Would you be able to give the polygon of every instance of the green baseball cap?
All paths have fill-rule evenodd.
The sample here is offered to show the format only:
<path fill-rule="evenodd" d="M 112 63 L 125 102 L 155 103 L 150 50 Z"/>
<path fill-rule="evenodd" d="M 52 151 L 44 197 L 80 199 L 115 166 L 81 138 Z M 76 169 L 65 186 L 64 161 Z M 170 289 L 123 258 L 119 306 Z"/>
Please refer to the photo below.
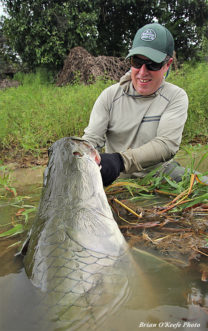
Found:
<path fill-rule="evenodd" d="M 129 52 L 126 58 L 130 57 L 137 54 L 145 56 L 155 62 L 160 63 L 165 59 L 167 55 L 173 57 L 174 46 L 174 42 L 173 37 L 169 30 L 163 26 L 158 23 L 151 23 L 153 24 L 148 24 L 139 29 L 136 34 L 134 38 L 132 47 Z"/>

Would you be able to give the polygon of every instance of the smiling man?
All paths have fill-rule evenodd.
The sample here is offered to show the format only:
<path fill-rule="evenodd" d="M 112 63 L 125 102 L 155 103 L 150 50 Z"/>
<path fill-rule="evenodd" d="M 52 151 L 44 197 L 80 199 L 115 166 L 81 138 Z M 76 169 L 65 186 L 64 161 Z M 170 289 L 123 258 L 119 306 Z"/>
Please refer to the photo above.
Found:
<path fill-rule="evenodd" d="M 163 61 L 160 63 L 158 63 L 148 60 L 148 58 L 140 55 L 141 56 L 134 55 L 136 56 L 131 57 L 131 64 L 132 66 L 131 71 L 131 75 L 132 83 L 135 89 L 138 93 L 139 94 L 144 96 L 153 94 L 160 86 L 163 80 L 165 74 L 169 68 L 172 62 L 172 58 L 168 57 Z"/>
<path fill-rule="evenodd" d="M 131 70 L 122 77 L 119 83 L 113 85 L 103 91 L 96 101 L 91 114 L 89 124 L 85 131 L 83 138 L 91 142 L 99 151 L 105 146 L 106 153 L 101 153 L 101 173 L 104 186 L 111 184 L 122 172 L 122 175 L 142 177 L 155 167 L 161 165 L 164 172 L 169 173 L 172 178 L 179 182 L 184 171 L 183 168 L 178 166 L 172 159 L 178 150 L 181 142 L 184 125 L 187 117 L 188 99 L 187 95 L 184 90 L 172 84 L 166 82 L 164 77 L 168 74 L 171 64 L 173 60 L 174 42 L 172 35 L 165 27 L 157 23 L 146 25 L 137 31 L 127 58 L 130 58 Z"/>

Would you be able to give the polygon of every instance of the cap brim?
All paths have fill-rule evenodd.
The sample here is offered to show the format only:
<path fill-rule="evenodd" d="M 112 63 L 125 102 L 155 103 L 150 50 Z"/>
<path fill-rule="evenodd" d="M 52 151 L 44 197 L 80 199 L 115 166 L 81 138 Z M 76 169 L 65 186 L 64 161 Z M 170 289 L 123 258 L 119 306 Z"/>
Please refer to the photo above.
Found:
<path fill-rule="evenodd" d="M 150 59 L 155 62 L 160 63 L 166 58 L 167 54 L 164 53 L 149 47 L 135 47 L 129 51 L 129 53 L 126 58 L 128 58 L 134 55 L 142 55 Z"/>

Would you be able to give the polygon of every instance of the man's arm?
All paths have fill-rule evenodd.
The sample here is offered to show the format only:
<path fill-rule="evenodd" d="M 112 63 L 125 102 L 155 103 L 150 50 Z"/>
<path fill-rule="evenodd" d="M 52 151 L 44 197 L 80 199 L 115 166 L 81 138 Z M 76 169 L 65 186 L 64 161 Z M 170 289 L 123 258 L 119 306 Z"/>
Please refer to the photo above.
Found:
<path fill-rule="evenodd" d="M 158 126 L 157 133 L 156 137 L 147 143 L 137 148 L 128 150 L 120 153 L 124 161 L 125 173 L 131 173 L 137 171 L 142 171 L 143 169 L 158 163 L 167 161 L 175 155 L 179 148 L 181 142 L 183 129 L 187 118 L 188 100 L 187 94 L 182 90 L 180 89 L 177 96 L 170 102 L 167 108 L 162 115 Z"/>
<path fill-rule="evenodd" d="M 112 104 L 111 90 L 112 86 L 103 91 L 97 99 L 93 107 L 90 117 L 89 123 L 87 127 L 85 128 L 83 137 L 82 138 L 86 140 L 91 142 L 94 146 L 96 148 L 101 149 L 105 144 L 105 134 L 107 130 L 109 121 L 111 104 Z"/>

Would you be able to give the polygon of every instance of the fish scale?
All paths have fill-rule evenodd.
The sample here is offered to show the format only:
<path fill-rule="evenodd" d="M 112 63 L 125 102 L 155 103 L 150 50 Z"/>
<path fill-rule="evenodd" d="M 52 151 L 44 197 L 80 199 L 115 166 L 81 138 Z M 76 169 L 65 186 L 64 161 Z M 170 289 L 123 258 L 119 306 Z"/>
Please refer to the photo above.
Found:
<path fill-rule="evenodd" d="M 99 257 L 94 257 L 89 250 L 82 249 L 81 253 L 86 253 L 86 256 L 79 261 L 79 257 L 76 253 L 80 254 L 80 250 L 74 254 L 75 255 L 71 259 L 66 259 L 66 263 L 70 265 L 70 270 L 64 266 L 59 266 L 57 269 L 57 256 L 53 255 L 54 263 L 50 264 L 45 275 L 47 275 L 48 285 L 45 290 L 47 293 L 43 302 L 48 308 L 49 315 L 56 319 L 58 324 L 60 319 L 61 326 L 65 322 L 71 321 L 72 324 L 76 322 L 80 326 L 81 321 L 85 321 L 85 328 L 86 326 L 86 319 L 92 319 L 89 328 L 92 328 L 96 326 L 96 320 L 99 316 L 99 314 L 94 315 L 100 305 L 102 307 L 109 303 L 109 298 L 114 299 L 115 291 L 115 286 L 118 286 L 118 274 L 120 278 L 120 288 L 123 290 L 128 281 L 125 274 L 121 282 L 121 276 L 118 272 L 116 264 L 120 266 L 117 259 L 115 264 L 115 258 L 110 258 L 106 256 L 99 254 Z M 108 261 L 107 266 L 103 266 L 99 261 L 104 260 Z M 38 274 L 41 274 L 41 264 L 38 265 L 39 270 Z M 72 266 L 74 266 L 75 270 L 71 270 Z M 53 276 L 50 277 L 52 269 Z M 68 247 L 73 247 L 73 242 L 72 244 Z M 33 272 L 37 273 L 36 268 Z M 40 279 L 44 283 L 44 279 Z"/>

